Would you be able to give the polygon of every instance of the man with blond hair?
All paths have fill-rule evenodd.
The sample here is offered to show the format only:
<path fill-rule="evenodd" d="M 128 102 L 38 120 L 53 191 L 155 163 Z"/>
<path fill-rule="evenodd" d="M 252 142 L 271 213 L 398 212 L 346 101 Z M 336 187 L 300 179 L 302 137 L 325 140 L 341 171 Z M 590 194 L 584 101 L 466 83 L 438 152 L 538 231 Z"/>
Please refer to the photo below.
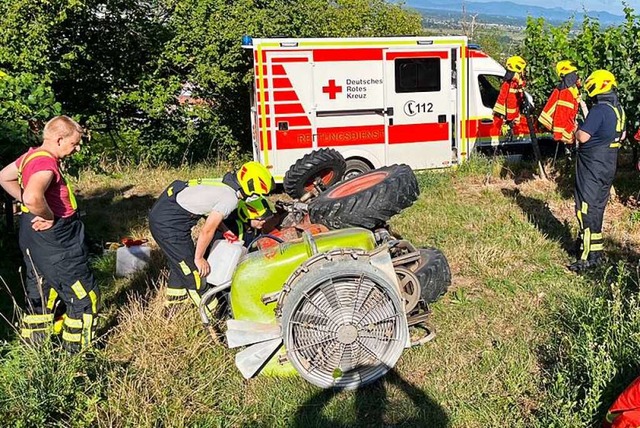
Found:
<path fill-rule="evenodd" d="M 64 347 L 74 352 L 89 345 L 93 338 L 100 294 L 88 262 L 88 252 L 85 244 L 84 227 L 77 214 L 75 197 L 69 183 L 60 170 L 60 161 L 78 151 L 84 134 L 83 128 L 68 116 L 56 116 L 44 126 L 42 146 L 31 149 L 0 171 L 0 185 L 13 197 L 21 203 L 19 241 L 27 271 L 27 306 L 20 335 L 29 343 L 40 343 L 53 329 L 55 304 L 59 299 L 67 306 L 61 331 Z"/>

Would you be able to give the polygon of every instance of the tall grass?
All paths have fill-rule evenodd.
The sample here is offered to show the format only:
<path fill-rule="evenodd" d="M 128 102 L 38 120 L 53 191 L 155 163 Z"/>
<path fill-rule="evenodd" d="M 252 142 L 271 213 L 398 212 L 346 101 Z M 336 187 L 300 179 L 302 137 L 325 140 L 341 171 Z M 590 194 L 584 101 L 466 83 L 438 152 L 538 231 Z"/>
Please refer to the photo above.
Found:
<path fill-rule="evenodd" d="M 297 378 L 243 380 L 234 366 L 235 351 L 218 344 L 202 329 L 195 310 L 188 306 L 170 318 L 163 316 L 162 293 L 167 281 L 161 258 L 155 258 L 148 271 L 131 278 L 114 278 L 115 258 L 112 252 L 94 257 L 93 265 L 106 302 L 101 319 L 101 340 L 92 354 L 66 355 L 53 342 L 35 350 L 14 339 L 0 348 L 0 426 L 189 427 L 193 426 L 320 427 L 328 426 L 583 427 L 597 424 L 617 393 L 638 373 L 640 349 L 640 315 L 636 253 L 619 254 L 620 242 L 630 251 L 640 245 L 634 211 L 617 202 L 609 209 L 605 231 L 606 249 L 613 263 L 592 275 L 576 276 L 563 267 L 571 261 L 565 250 L 574 222 L 571 196 L 561 176 L 551 181 L 535 180 L 530 165 L 513 165 L 503 158 L 491 159 L 478 156 L 458 169 L 417 174 L 421 192 L 418 202 L 392 220 L 393 229 L 417 245 L 441 247 L 451 264 L 454 282 L 447 296 L 432 306 L 431 322 L 438 334 L 434 343 L 405 351 L 395 370 L 378 383 L 355 392 L 322 391 Z M 216 168 L 200 167 L 195 170 L 124 170 L 112 175 L 83 174 L 78 184 L 87 232 L 102 244 L 128 235 L 150 238 L 145 215 L 157 195 L 173 179 L 218 175 Z"/>

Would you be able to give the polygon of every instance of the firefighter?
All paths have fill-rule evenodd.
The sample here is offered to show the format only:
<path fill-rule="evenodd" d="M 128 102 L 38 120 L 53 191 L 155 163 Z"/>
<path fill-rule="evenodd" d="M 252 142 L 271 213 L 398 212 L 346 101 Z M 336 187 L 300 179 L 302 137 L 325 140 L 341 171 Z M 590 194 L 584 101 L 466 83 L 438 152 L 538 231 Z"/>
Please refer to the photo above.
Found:
<path fill-rule="evenodd" d="M 596 266 L 602 262 L 603 243 L 602 230 L 603 216 L 616 170 L 618 150 L 625 135 L 625 113 L 619 102 L 616 90 L 617 84 L 614 75 L 606 70 L 596 70 L 586 79 L 584 87 L 594 103 L 585 120 L 575 133 L 575 140 L 578 145 L 577 150 L 575 189 L 575 208 L 579 226 L 577 242 L 578 253 L 576 261 L 568 267 L 576 272 Z"/>
<path fill-rule="evenodd" d="M 75 197 L 72 189 L 60 170 L 60 161 L 78 151 L 84 134 L 83 128 L 67 116 L 58 116 L 50 120 L 43 129 L 43 144 L 39 147 L 33 148 L 0 171 L 0 184 L 13 197 L 21 202 L 19 241 L 26 266 L 27 305 L 20 336 L 32 343 L 39 343 L 52 330 L 55 305 L 58 298 L 66 305 L 66 314 L 62 328 L 62 339 L 64 347 L 73 352 L 90 345 L 94 335 L 100 296 L 99 290 L 88 263 L 88 250 L 85 244 L 84 227 L 78 216 Z"/>
<path fill-rule="evenodd" d="M 581 100 L 579 90 L 581 86 L 581 82 L 577 74 L 577 69 L 573 62 L 568 60 L 563 60 L 556 63 L 556 71 L 560 81 L 551 94 L 539 117 L 539 121 L 544 127 L 553 132 L 553 137 L 555 141 L 562 142 L 566 144 L 574 144 L 574 132 L 576 128 L 576 117 L 579 105 Z"/>
<path fill-rule="evenodd" d="M 499 94 L 493 109 L 494 120 L 493 124 L 494 128 L 500 129 L 500 135 L 512 137 L 514 127 L 519 122 L 521 113 L 520 109 L 524 101 L 524 89 L 525 85 L 524 72 L 526 66 L 526 62 L 521 56 L 513 56 L 507 59 L 506 66 L 507 71 L 505 74 L 500 89 Z"/>
<path fill-rule="evenodd" d="M 616 399 L 609 409 L 601 427 L 606 428 L 635 428 L 640 427 L 640 377 L 634 380 Z"/>
<path fill-rule="evenodd" d="M 251 201 L 269 193 L 274 189 L 275 183 L 269 171 L 259 162 L 247 162 L 235 173 L 228 173 L 221 179 L 201 179 L 185 181 L 176 180 L 165 189 L 152 208 L 149 217 L 150 228 L 152 235 L 167 257 L 170 270 L 165 305 L 169 307 L 184 303 L 190 299 L 197 307 L 208 286 L 203 280 L 210 272 L 210 266 L 205 258 L 205 254 L 219 228 L 224 238 L 230 241 L 238 241 L 238 236 L 230 230 L 224 222 L 238 207 L 240 201 Z M 207 218 L 198 236 L 195 246 L 191 236 L 191 230 L 203 216 Z M 259 220 L 252 224 L 259 228 Z"/>

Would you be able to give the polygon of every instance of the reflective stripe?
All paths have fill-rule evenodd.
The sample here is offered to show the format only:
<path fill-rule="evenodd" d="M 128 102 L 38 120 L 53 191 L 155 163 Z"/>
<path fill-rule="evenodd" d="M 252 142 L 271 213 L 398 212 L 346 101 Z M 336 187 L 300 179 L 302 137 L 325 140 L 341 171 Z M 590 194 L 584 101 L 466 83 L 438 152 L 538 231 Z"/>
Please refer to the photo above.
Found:
<path fill-rule="evenodd" d="M 76 281 L 71 287 L 74 292 L 79 299 L 82 299 L 87 296 L 87 294 L 85 290 L 80 281 Z"/>
<path fill-rule="evenodd" d="M 179 264 L 180 267 L 184 275 L 187 276 L 191 274 L 191 271 L 185 261 L 181 261 Z"/>
<path fill-rule="evenodd" d="M 28 315 L 24 315 L 23 322 L 26 324 L 44 324 L 53 322 L 53 314 L 32 314 Z"/>
<path fill-rule="evenodd" d="M 201 299 L 200 295 L 194 290 L 188 290 L 189 295 L 192 301 L 198 306 L 200 305 Z"/>
<path fill-rule="evenodd" d="M 166 295 L 169 296 L 177 297 L 186 296 L 187 292 L 187 290 L 183 288 L 174 288 L 168 287 L 166 291 Z"/>
<path fill-rule="evenodd" d="M 621 143 L 617 142 L 619 143 L 614 143 L 610 144 L 609 148 L 619 148 L 621 147 Z"/>
<path fill-rule="evenodd" d="M 222 179 L 216 179 L 208 178 L 202 179 L 193 179 L 188 181 L 187 184 L 189 187 L 198 185 L 215 186 L 226 186 L 226 184 L 222 183 Z"/>
<path fill-rule="evenodd" d="M 95 315 L 97 313 L 98 299 L 97 295 L 96 294 L 93 290 L 89 292 L 89 296 L 92 304 L 92 311 Z"/>
<path fill-rule="evenodd" d="M 570 102 L 562 100 L 558 100 L 557 103 L 557 105 L 566 107 L 570 108 L 574 108 L 574 104 Z"/>
<path fill-rule="evenodd" d="M 80 319 L 76 319 L 68 317 L 66 317 L 64 321 L 64 325 L 70 328 L 79 329 L 83 328 L 83 321 Z"/>
<path fill-rule="evenodd" d="M 21 329 L 20 335 L 24 338 L 30 338 L 33 333 L 42 332 L 46 332 L 50 331 L 50 327 L 45 327 L 41 328 L 27 329 L 25 328 Z"/>
<path fill-rule="evenodd" d="M 62 339 L 65 341 L 70 342 L 74 342 L 74 343 L 82 341 L 81 340 L 81 334 L 79 333 L 71 333 L 67 331 L 63 331 L 62 335 Z"/>
<path fill-rule="evenodd" d="M 169 197 L 173 195 L 173 186 L 172 186 L 167 189 L 167 193 Z"/>
<path fill-rule="evenodd" d="M 91 344 L 93 338 L 94 318 L 92 314 L 83 314 L 82 342 L 83 347 L 88 346 Z"/>
<path fill-rule="evenodd" d="M 603 244 L 591 244 L 590 249 L 590 251 L 603 251 L 604 247 L 603 248 Z"/>
<path fill-rule="evenodd" d="M 594 240 L 602 240 L 603 236 L 601 232 L 599 233 L 592 233 L 591 235 L 591 239 Z"/>
<path fill-rule="evenodd" d="M 195 270 L 193 271 L 195 286 L 196 286 L 196 290 L 199 290 L 201 286 L 201 278 L 197 270 Z"/>
<path fill-rule="evenodd" d="M 244 225 L 242 220 L 237 219 L 236 222 L 238 229 L 238 238 L 241 243 L 244 239 Z"/>
<path fill-rule="evenodd" d="M 52 327 L 52 333 L 56 335 L 58 335 L 63 331 L 63 327 L 64 321 L 66 318 L 66 314 L 62 316 L 62 318 L 55 320 Z"/>
<path fill-rule="evenodd" d="M 584 230 L 583 235 L 583 251 L 581 255 L 581 259 L 583 260 L 587 260 L 591 245 L 591 236 L 590 229 L 588 228 Z"/>
<path fill-rule="evenodd" d="M 53 288 L 51 288 L 49 292 L 49 294 L 46 306 L 48 310 L 53 310 L 55 304 L 56 298 L 57 300 L 58 295 L 57 291 Z"/>
<path fill-rule="evenodd" d="M 618 142 L 620 141 L 625 127 L 626 117 L 624 110 L 621 106 L 618 109 L 611 104 L 605 101 L 604 104 L 608 105 L 614 112 L 616 116 L 616 137 L 614 142 Z M 610 147 L 615 148 L 616 146 L 611 145 Z"/>
<path fill-rule="evenodd" d="M 582 202 L 581 206 L 581 210 L 584 215 L 588 214 L 588 204 L 586 202 Z"/>

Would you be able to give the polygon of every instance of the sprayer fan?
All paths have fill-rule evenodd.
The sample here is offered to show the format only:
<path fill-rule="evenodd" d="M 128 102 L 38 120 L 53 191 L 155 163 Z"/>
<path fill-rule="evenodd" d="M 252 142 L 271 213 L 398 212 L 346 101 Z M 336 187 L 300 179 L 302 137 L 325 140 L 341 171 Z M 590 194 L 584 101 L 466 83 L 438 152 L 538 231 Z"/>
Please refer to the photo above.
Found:
<path fill-rule="evenodd" d="M 352 389 L 374 381 L 382 376 L 396 364 L 408 340 L 408 331 L 403 300 L 394 284 L 381 272 L 370 264 L 367 257 L 355 259 L 350 258 L 312 265 L 310 270 L 299 276 L 290 288 L 281 303 L 283 337 L 288 359 L 306 380 L 322 388 L 334 387 Z"/>

